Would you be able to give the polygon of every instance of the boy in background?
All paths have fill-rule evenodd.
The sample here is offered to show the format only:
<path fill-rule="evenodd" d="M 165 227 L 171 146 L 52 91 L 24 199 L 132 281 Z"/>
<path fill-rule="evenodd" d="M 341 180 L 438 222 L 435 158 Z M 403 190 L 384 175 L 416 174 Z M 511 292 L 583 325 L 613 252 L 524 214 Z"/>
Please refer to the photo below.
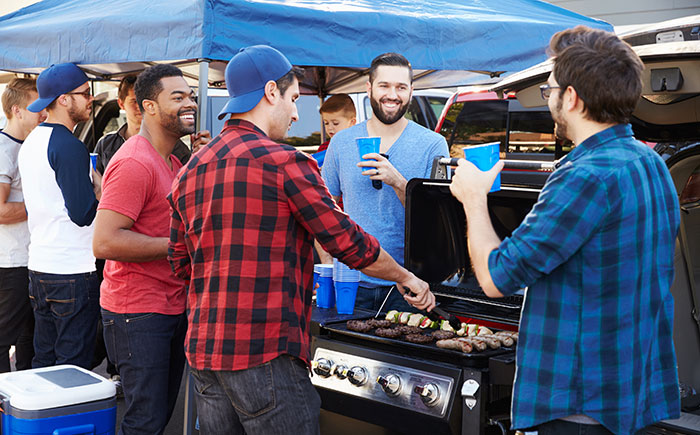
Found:
<path fill-rule="evenodd" d="M 326 150 L 331 139 L 337 132 L 356 124 L 356 108 L 351 98 L 346 94 L 338 94 L 330 97 L 322 104 L 319 110 L 324 126 L 326 132 L 328 136 L 328 140 L 320 145 L 317 152 L 321 152 Z"/>

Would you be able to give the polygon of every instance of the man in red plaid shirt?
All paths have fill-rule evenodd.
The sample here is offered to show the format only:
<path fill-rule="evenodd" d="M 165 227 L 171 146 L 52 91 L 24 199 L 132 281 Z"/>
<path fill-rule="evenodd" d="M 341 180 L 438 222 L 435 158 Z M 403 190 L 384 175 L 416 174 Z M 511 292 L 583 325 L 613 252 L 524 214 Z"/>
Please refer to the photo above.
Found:
<path fill-rule="evenodd" d="M 189 325 L 185 348 L 194 378 L 200 429 L 204 434 L 233 434 L 318 433 L 320 400 L 308 376 L 314 237 L 325 249 L 350 267 L 398 283 L 400 289 L 410 288 L 417 296 L 405 298 L 416 307 L 432 309 L 436 301 L 427 284 L 397 264 L 376 242 L 336 206 L 324 184 L 314 159 L 290 146 L 273 142 L 284 137 L 292 122 L 297 120 L 298 81 L 304 71 L 291 65 L 279 51 L 263 45 L 244 48 L 226 66 L 226 83 L 231 98 L 219 116 L 232 115 L 222 131 L 209 145 L 198 152 L 176 178 L 170 200 L 173 209 L 169 257 L 176 275 L 190 280 L 187 307 Z"/>

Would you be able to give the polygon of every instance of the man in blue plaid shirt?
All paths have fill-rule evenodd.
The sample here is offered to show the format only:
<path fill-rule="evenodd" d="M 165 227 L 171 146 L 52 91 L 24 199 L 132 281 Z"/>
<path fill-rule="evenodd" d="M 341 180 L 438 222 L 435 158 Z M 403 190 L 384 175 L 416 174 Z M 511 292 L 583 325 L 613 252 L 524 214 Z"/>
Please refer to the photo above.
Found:
<path fill-rule="evenodd" d="M 512 404 L 512 424 L 515 429 L 535 428 L 541 434 L 632 434 L 659 420 L 680 416 L 678 383 L 673 342 L 673 301 L 669 290 L 674 276 L 673 257 L 679 221 L 679 206 L 672 180 L 663 160 L 647 146 L 635 140 L 628 121 L 641 94 L 643 65 L 632 49 L 611 33 L 579 27 L 554 34 L 549 47 L 555 65 L 546 85 L 540 88 L 555 121 L 555 133 L 561 138 L 569 139 L 577 146 L 559 164 L 546 183 L 533 210 L 507 240 L 498 240 L 487 211 L 487 193 L 502 164 L 487 172 L 480 172 L 471 163 L 461 160 L 450 189 L 464 205 L 468 223 L 469 251 L 477 277 L 485 293 L 493 298 L 508 295 L 528 285 L 522 312 Z"/>

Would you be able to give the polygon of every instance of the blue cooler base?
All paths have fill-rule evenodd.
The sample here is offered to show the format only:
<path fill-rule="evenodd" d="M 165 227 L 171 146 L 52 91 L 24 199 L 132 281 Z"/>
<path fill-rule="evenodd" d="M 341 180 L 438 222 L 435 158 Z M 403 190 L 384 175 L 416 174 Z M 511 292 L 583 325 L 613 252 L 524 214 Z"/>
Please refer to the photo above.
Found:
<path fill-rule="evenodd" d="M 9 412 L 5 409 L 2 418 L 2 435 L 28 434 L 77 435 L 89 434 L 94 435 L 111 435 L 115 434 L 116 416 L 116 398 L 112 398 L 99 401 L 37 411 L 26 411 L 13 409 Z"/>

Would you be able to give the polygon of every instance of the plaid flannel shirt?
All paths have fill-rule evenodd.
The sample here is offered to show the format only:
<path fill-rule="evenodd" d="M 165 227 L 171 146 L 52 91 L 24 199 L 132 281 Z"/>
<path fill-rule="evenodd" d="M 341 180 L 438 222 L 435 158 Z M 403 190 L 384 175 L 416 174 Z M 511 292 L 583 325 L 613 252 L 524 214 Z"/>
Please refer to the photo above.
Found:
<path fill-rule="evenodd" d="M 336 206 L 322 180 L 315 160 L 290 146 L 276 143 L 251 123 L 243 120 L 229 120 L 219 136 L 192 157 L 175 179 L 169 200 L 173 209 L 169 250 L 169 259 L 175 274 L 190 281 L 187 300 L 188 329 L 185 348 L 190 366 L 200 370 L 239 370 L 259 365 L 286 353 L 308 361 L 313 267 L 313 239 L 317 239 L 328 252 L 353 268 L 364 268 L 377 260 L 380 246 L 375 238 L 366 233 Z"/>
<path fill-rule="evenodd" d="M 673 256 L 680 217 L 677 195 L 666 165 L 654 151 L 634 139 L 630 125 L 617 125 L 590 137 L 568 154 L 548 180 L 537 203 L 519 228 L 489 255 L 489 269 L 495 284 L 505 295 L 528 285 L 521 317 L 512 410 L 513 428 L 525 428 L 566 416 L 584 414 L 597 420 L 614 433 L 630 434 L 658 420 L 678 417 L 680 412 L 677 371 L 673 340 L 673 301 L 670 290 L 674 275 Z"/>

